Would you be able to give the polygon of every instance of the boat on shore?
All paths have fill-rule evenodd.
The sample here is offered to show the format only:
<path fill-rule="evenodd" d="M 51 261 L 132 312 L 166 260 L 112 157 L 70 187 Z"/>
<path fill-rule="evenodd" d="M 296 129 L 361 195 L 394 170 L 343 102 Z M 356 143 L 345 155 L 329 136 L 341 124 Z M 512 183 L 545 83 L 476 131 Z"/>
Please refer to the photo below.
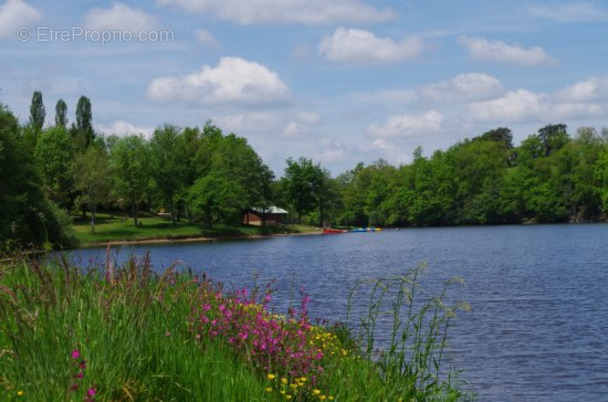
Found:
<path fill-rule="evenodd" d="M 338 234 L 347 233 L 348 231 L 349 230 L 338 229 L 324 228 L 323 230 L 323 234 Z"/>
<path fill-rule="evenodd" d="M 351 232 L 380 232 L 382 229 L 378 227 L 364 227 L 366 228 L 362 228 L 352 229 Z"/>

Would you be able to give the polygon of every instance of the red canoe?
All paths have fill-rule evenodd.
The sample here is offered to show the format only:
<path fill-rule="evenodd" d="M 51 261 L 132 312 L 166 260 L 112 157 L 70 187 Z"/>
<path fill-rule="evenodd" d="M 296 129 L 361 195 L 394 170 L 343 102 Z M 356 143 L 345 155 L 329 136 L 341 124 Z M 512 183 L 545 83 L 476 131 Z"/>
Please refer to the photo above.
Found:
<path fill-rule="evenodd" d="M 349 232 L 347 230 L 333 229 L 328 228 L 324 228 L 323 230 L 323 234 L 338 234 L 345 233 Z"/>

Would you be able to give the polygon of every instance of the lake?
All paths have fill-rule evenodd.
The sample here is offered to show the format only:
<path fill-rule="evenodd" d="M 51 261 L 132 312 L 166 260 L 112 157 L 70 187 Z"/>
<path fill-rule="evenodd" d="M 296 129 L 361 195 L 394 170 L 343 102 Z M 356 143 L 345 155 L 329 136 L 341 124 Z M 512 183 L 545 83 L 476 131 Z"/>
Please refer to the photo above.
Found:
<path fill-rule="evenodd" d="M 345 317 L 349 292 L 357 280 L 400 274 L 424 261 L 429 265 L 422 284 L 428 292 L 438 292 L 443 280 L 456 276 L 464 277 L 465 285 L 452 288 L 450 294 L 456 300 L 465 300 L 472 306 L 471 313 L 460 312 L 449 335 L 450 350 L 456 366 L 481 400 L 504 401 L 589 401 L 608 400 L 608 260 L 605 253 L 608 240 L 608 224 L 578 224 L 574 225 L 539 225 L 386 230 L 379 233 L 351 233 L 338 235 L 277 237 L 268 239 L 200 244 L 150 245 L 112 250 L 119 261 L 132 253 L 143 256 L 147 251 L 156 267 L 162 270 L 178 260 L 196 273 L 204 272 L 213 279 L 235 287 L 252 286 L 256 274 L 258 284 L 262 286 L 274 278 L 276 308 L 284 309 L 292 294 L 302 288 L 311 296 L 310 316 L 337 320 Z M 88 249 L 73 252 L 84 266 L 93 259 L 104 260 L 106 250 Z M 357 298 L 355 312 L 363 311 L 363 300 Z"/>

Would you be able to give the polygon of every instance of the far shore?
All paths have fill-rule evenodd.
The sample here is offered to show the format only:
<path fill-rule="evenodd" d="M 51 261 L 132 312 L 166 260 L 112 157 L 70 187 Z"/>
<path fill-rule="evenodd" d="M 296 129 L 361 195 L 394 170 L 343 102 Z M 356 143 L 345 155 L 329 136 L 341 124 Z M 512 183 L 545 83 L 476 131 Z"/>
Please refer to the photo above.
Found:
<path fill-rule="evenodd" d="M 138 245 L 170 244 L 187 243 L 207 243 L 237 240 L 252 240 L 273 237 L 298 236 L 311 235 L 319 235 L 323 232 L 320 230 L 312 232 L 276 233 L 256 235 L 215 236 L 217 237 L 203 236 L 191 236 L 180 238 L 173 238 L 169 237 L 159 238 L 154 238 L 131 240 L 113 240 L 101 242 L 82 242 L 76 249 L 91 248 L 99 248 L 109 246 Z"/>

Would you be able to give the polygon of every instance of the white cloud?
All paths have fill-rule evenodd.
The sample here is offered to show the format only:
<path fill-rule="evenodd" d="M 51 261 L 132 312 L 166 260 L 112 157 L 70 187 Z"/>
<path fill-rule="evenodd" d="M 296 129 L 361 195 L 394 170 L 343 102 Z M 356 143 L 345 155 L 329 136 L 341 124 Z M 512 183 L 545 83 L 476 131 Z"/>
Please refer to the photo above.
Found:
<path fill-rule="evenodd" d="M 119 120 L 114 122 L 109 125 L 100 124 L 96 126 L 95 131 L 103 133 L 107 135 L 114 135 L 123 136 L 135 134 L 139 135 L 140 134 L 147 138 L 151 137 L 154 131 L 154 128 L 138 127 L 130 123 L 123 120 Z"/>
<path fill-rule="evenodd" d="M 597 7 L 592 4 L 584 2 L 578 2 L 580 3 L 565 4 L 548 6 L 542 5 L 532 6 L 527 9 L 531 15 L 538 17 L 555 20 L 561 22 L 603 22 L 608 21 L 608 11 Z"/>
<path fill-rule="evenodd" d="M 460 103 L 485 100 L 494 98 L 500 95 L 504 92 L 504 88 L 499 80 L 493 76 L 481 73 L 469 73 L 467 74 L 461 74 L 448 81 L 444 81 L 426 86 L 421 88 L 417 91 L 420 98 L 433 102 L 450 103 Z"/>
<path fill-rule="evenodd" d="M 410 137 L 414 135 L 431 133 L 440 131 L 445 120 L 444 116 L 436 110 L 430 110 L 421 115 L 401 114 L 403 115 L 390 116 L 385 124 L 379 125 L 378 124 L 370 125 L 367 129 L 367 133 L 372 136 L 380 138 L 399 137 Z"/>
<path fill-rule="evenodd" d="M 256 132 L 267 133 L 269 130 L 274 131 L 279 129 L 281 122 L 281 118 L 275 114 L 259 112 L 252 112 L 248 113 L 238 114 L 224 116 L 217 118 L 217 123 L 224 130 L 228 132 L 234 132 L 238 134 L 245 132 L 249 133 Z"/>
<path fill-rule="evenodd" d="M 414 37 L 410 38 L 403 38 L 398 42 L 390 38 L 378 38 L 372 32 L 363 30 L 355 29 L 337 28 L 332 36 L 325 36 L 319 44 L 318 47 L 319 54 L 327 60 L 334 62 L 342 62 L 360 64 L 374 64 L 398 62 L 416 57 L 427 47 L 422 39 Z"/>
<path fill-rule="evenodd" d="M 210 32 L 206 30 L 201 29 L 195 31 L 195 35 L 197 42 L 207 46 L 215 46 L 218 44 L 217 41 Z"/>
<path fill-rule="evenodd" d="M 321 118 L 318 114 L 310 112 L 298 112 L 293 120 L 289 122 L 283 130 L 283 135 L 286 137 L 298 137 L 303 135 L 309 133 L 310 127 L 320 122 Z"/>
<path fill-rule="evenodd" d="M 557 95 L 559 99 L 565 102 L 584 102 L 602 99 L 608 99 L 608 76 L 602 77 L 592 77 L 586 80 L 578 82 L 558 92 Z"/>
<path fill-rule="evenodd" d="M 4 4 L 0 6 L 0 39 L 16 38 L 17 31 L 20 27 L 27 26 L 41 19 L 42 15 L 37 9 L 20 0 L 7 0 Z"/>
<path fill-rule="evenodd" d="M 263 23 L 278 23 L 287 24 L 291 23 L 316 24 L 338 22 L 375 22 L 388 20 L 394 16 L 394 12 L 389 9 L 377 9 L 359 0 L 292 0 L 288 1 L 282 0 L 250 0 L 246 1 L 238 0 L 156 0 L 159 5 L 176 6 L 181 7 L 193 12 L 209 13 L 219 18 L 245 25 Z"/>
<path fill-rule="evenodd" d="M 142 11 L 131 8 L 117 1 L 110 9 L 95 8 L 88 12 L 84 18 L 84 27 L 88 30 L 117 30 L 137 32 L 152 30 L 159 26 L 154 17 Z"/>
<path fill-rule="evenodd" d="M 545 110 L 546 95 L 538 94 L 522 89 L 515 91 L 510 91 L 500 98 L 484 102 L 478 102 L 470 105 L 471 119 L 479 121 L 519 122 L 532 121 L 542 115 Z"/>
<path fill-rule="evenodd" d="M 577 102 L 573 99 L 567 100 L 559 95 L 551 96 L 547 94 L 531 92 L 523 89 L 514 91 L 510 91 L 502 97 L 486 102 L 479 102 L 469 105 L 469 111 L 467 115 L 471 121 L 491 122 L 499 124 L 556 121 L 561 121 L 565 119 L 578 119 L 602 116 L 607 106 L 591 102 Z"/>
<path fill-rule="evenodd" d="M 149 84 L 147 94 L 149 99 L 160 102 L 183 101 L 208 105 L 231 104 L 248 104 L 255 105 L 274 104 L 287 101 L 290 96 L 289 88 L 279 77 L 277 73 L 260 64 L 236 57 L 222 57 L 216 67 L 203 66 L 200 71 L 191 74 L 178 76 L 168 76 L 156 78 Z"/>
<path fill-rule="evenodd" d="M 527 66 L 535 66 L 554 63 L 554 59 L 547 55 L 543 49 L 539 47 L 523 48 L 517 45 L 510 45 L 500 41 L 489 41 L 482 38 L 466 37 L 462 37 L 459 42 L 473 58 L 480 60 L 502 62 Z"/>
<path fill-rule="evenodd" d="M 379 151 L 383 152 L 386 160 L 390 163 L 396 165 L 405 164 L 411 162 L 411 157 L 406 154 L 398 145 L 384 138 L 377 138 L 372 144 L 371 148 L 375 151 Z"/>

